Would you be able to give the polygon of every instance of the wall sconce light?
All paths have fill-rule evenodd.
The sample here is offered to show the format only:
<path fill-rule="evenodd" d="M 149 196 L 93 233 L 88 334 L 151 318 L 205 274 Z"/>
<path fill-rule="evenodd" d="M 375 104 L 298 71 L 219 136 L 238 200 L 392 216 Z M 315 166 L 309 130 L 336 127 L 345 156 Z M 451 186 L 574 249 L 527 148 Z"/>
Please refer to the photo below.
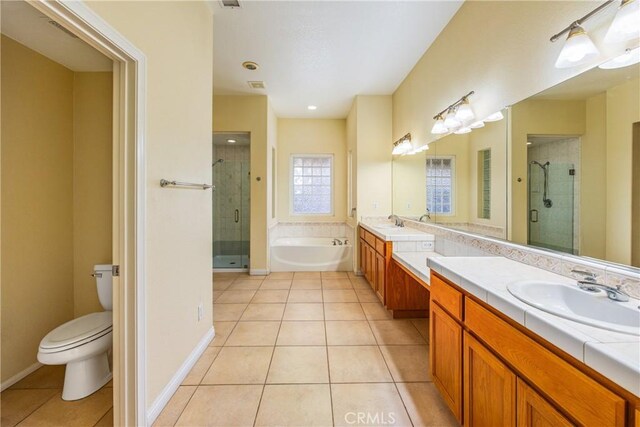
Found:
<path fill-rule="evenodd" d="M 408 133 L 400 139 L 393 143 L 392 155 L 404 155 L 410 153 L 413 149 L 411 141 L 411 135 L 412 134 Z"/>
<path fill-rule="evenodd" d="M 436 115 L 436 121 L 434 125 L 431 130 L 431 133 L 436 135 L 445 134 L 449 132 L 448 128 L 445 126 L 443 117 L 442 115 L 438 115 L 437 117 Z"/>
<path fill-rule="evenodd" d="M 484 122 L 493 122 L 498 121 L 503 119 L 504 117 L 501 111 L 498 111 L 490 115 L 486 118 L 485 117 Z"/>
<path fill-rule="evenodd" d="M 436 121 L 431 130 L 431 133 L 438 135 L 445 134 L 456 130 L 461 127 L 465 126 L 475 117 L 468 98 L 475 93 L 471 91 L 437 114 L 432 118 Z"/>
<path fill-rule="evenodd" d="M 598 49 L 582 26 L 584 22 L 614 2 L 616 0 L 608 0 L 549 39 L 555 43 L 563 34 L 569 34 L 555 64 L 555 68 L 567 68 L 585 64 L 597 58 L 600 54 Z M 617 43 L 640 37 L 640 0 L 621 0 L 620 5 L 604 39 L 604 43 Z"/>
<path fill-rule="evenodd" d="M 598 66 L 603 69 L 614 69 L 621 68 L 639 63 L 640 61 L 640 47 L 637 47 L 633 49 L 626 49 L 625 53 L 606 62 Z"/>

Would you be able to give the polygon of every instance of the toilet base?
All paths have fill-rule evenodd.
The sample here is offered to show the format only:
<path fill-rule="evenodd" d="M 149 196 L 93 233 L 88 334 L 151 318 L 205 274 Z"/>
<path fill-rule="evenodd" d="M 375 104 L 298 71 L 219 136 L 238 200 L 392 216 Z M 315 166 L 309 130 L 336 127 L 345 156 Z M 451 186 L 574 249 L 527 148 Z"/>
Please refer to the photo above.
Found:
<path fill-rule="evenodd" d="M 98 390 L 111 380 L 112 376 L 109 366 L 108 357 L 108 353 L 104 352 L 93 357 L 79 361 L 66 363 L 64 386 L 62 394 L 62 399 L 66 401 L 78 400 L 88 396 Z"/>

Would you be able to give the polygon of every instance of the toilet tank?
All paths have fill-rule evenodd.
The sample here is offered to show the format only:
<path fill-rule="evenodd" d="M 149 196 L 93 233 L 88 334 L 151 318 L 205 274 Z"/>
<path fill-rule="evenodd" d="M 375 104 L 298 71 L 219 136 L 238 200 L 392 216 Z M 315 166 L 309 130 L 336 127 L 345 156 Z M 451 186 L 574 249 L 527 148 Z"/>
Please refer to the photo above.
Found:
<path fill-rule="evenodd" d="M 96 280 L 98 297 L 101 304 L 105 311 L 112 311 L 112 265 L 94 265 L 94 276 Z"/>

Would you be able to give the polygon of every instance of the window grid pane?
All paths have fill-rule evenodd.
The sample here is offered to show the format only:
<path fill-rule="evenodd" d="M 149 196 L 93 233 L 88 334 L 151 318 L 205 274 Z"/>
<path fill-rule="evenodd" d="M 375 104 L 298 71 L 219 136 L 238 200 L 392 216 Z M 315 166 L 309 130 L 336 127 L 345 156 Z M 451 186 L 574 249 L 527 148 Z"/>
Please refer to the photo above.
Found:
<path fill-rule="evenodd" d="M 444 158 L 428 157 L 426 160 L 426 189 L 427 209 L 432 213 L 449 215 L 453 214 L 453 207 L 454 193 L 453 186 L 454 166 L 455 162 L 453 157 Z"/>
<path fill-rule="evenodd" d="M 331 214 L 332 188 L 332 158 L 329 156 L 319 156 L 315 157 L 303 156 L 293 156 L 292 181 L 293 185 L 292 198 L 292 206 L 294 214 Z"/>

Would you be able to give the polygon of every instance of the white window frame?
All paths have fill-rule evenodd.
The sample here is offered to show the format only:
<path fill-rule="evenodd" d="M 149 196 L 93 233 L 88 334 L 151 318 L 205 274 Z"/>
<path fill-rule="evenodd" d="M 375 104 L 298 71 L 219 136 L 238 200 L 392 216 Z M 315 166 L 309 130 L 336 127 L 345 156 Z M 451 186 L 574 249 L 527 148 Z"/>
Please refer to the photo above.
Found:
<path fill-rule="evenodd" d="M 290 183 L 289 200 L 290 198 L 289 206 L 290 216 L 334 216 L 334 197 L 335 193 L 334 188 L 335 160 L 333 154 L 323 153 L 298 153 L 290 155 L 290 168 L 289 175 Z M 330 213 L 299 213 L 294 210 L 294 158 L 329 158 L 331 163 L 330 186 Z"/>
<path fill-rule="evenodd" d="M 451 202 L 450 200 L 451 209 L 449 213 L 431 212 L 436 215 L 451 217 L 456 216 L 456 206 L 455 202 L 457 194 L 456 191 L 456 156 L 452 155 L 443 155 L 441 156 L 426 156 L 426 160 L 438 160 L 436 159 L 445 160 L 451 160 Z M 427 165 L 425 161 L 425 176 L 428 181 L 428 177 L 429 178 L 427 170 Z M 428 210 L 428 196 L 426 202 L 426 207 Z M 426 193 L 426 187 L 425 190 Z"/>

